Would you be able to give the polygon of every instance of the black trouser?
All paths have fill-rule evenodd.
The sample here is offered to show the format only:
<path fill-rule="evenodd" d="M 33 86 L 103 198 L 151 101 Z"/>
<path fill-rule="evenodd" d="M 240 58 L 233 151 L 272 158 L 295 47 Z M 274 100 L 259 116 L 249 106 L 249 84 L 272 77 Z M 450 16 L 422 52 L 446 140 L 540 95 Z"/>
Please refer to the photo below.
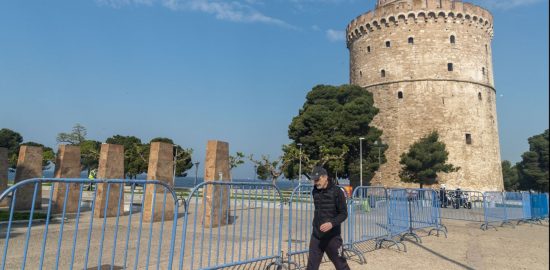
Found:
<path fill-rule="evenodd" d="M 348 270 L 350 269 L 343 254 L 343 246 L 342 248 L 343 241 L 340 235 L 335 235 L 335 236 L 319 239 L 313 236 L 311 236 L 309 251 L 309 257 L 307 266 L 306 270 L 318 270 L 323 257 L 323 254 L 326 253 L 328 257 L 332 262 L 337 270 Z"/>

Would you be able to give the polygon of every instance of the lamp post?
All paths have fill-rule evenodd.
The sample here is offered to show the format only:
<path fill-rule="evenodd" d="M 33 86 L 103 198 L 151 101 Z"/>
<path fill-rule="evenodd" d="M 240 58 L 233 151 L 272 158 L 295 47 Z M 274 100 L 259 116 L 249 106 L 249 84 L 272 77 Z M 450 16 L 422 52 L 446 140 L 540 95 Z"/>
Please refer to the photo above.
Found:
<path fill-rule="evenodd" d="M 381 148 L 383 144 L 382 144 L 381 140 L 377 140 L 376 142 L 375 140 L 375 145 L 378 149 L 378 165 L 379 181 L 381 184 L 381 176 L 382 172 L 380 171 L 381 161 Z"/>
<path fill-rule="evenodd" d="M 194 163 L 195 167 L 195 173 L 194 186 L 198 185 L 197 184 L 198 178 L 198 167 L 200 163 L 201 162 L 196 162 Z"/>
<path fill-rule="evenodd" d="M 302 143 L 298 143 L 297 145 L 299 146 L 299 169 L 298 184 L 300 184 L 301 180 L 301 175 L 302 175 L 301 171 L 302 153 Z"/>
<path fill-rule="evenodd" d="M 362 137 L 361 137 L 359 138 L 360 142 L 360 186 L 363 186 L 363 174 L 362 157 L 362 141 L 366 138 Z"/>
<path fill-rule="evenodd" d="M 175 187 L 176 170 L 177 162 L 178 149 L 178 145 L 176 145 L 174 144 L 173 146 L 175 150 L 175 153 L 173 163 L 173 180 L 172 186 Z"/>

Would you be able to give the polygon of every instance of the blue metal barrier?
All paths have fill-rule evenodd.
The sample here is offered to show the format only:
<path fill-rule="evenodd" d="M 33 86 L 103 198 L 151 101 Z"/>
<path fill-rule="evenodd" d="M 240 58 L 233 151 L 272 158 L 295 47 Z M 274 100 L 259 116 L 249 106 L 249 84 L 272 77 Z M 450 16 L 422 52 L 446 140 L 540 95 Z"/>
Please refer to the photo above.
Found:
<path fill-rule="evenodd" d="M 455 190 L 446 190 L 442 189 L 437 192 L 440 209 L 441 219 L 462 220 L 476 222 L 484 222 L 484 200 L 483 193 L 477 191 Z"/>
<path fill-rule="evenodd" d="M 158 181 L 109 179 L 105 180 L 71 179 L 44 178 L 24 180 L 10 187 L 0 195 L 0 201 L 8 200 L 9 206 L 8 223 L 0 225 L 1 264 L 0 269 L 74 269 L 87 269 L 91 267 L 99 268 L 106 266 L 137 269 L 152 267 L 170 269 L 176 231 L 179 205 L 176 195 L 168 185 Z M 150 222 L 144 222 L 146 191 L 152 189 L 151 216 L 155 217 L 155 211 L 160 211 L 160 219 L 152 218 Z M 43 184 L 50 185 L 48 195 L 41 197 L 37 195 Z M 14 208 L 19 203 L 29 205 L 29 209 L 19 211 Z M 15 220 L 22 215 L 26 216 L 22 224 Z M 78 201 L 70 200 L 69 193 L 78 197 Z M 95 188 L 89 191 L 85 189 L 93 184 Z M 61 192 L 60 196 L 54 197 L 54 192 Z M 168 252 L 168 256 L 160 256 L 164 252 Z M 62 204 L 57 200 L 64 198 Z M 137 224 L 131 220 L 140 220 Z M 116 252 L 124 250 L 123 254 Z M 140 257 L 140 252 L 146 255 Z"/>
<path fill-rule="evenodd" d="M 515 220 L 519 222 L 520 221 L 524 219 L 524 209 L 523 205 L 524 201 L 522 192 L 505 192 L 504 195 L 504 201 L 506 209 L 507 220 L 510 221 Z"/>
<path fill-rule="evenodd" d="M 350 219 L 349 224 L 350 240 L 349 245 L 357 250 L 361 250 L 360 245 L 371 240 L 375 240 L 375 249 L 381 248 L 383 242 L 390 242 L 391 246 L 395 246 L 401 251 L 399 244 L 403 245 L 406 251 L 406 247 L 402 243 L 395 240 L 389 228 L 389 214 L 390 202 L 388 197 L 387 190 L 383 187 L 367 187 L 358 187 L 354 190 L 352 198 L 350 202 Z"/>
<path fill-rule="evenodd" d="M 531 193 L 531 219 L 535 221 L 540 221 L 544 219 L 548 218 L 548 195 L 544 193 Z"/>
<path fill-rule="evenodd" d="M 185 211 L 183 231 L 180 242 L 180 254 L 178 264 L 178 269 L 192 270 L 197 269 L 217 269 L 229 267 L 238 267 L 259 269 L 266 268 L 287 269 L 282 260 L 283 200 L 279 189 L 272 184 L 223 182 L 203 182 L 193 189 L 187 200 L 187 211 Z"/>
<path fill-rule="evenodd" d="M 487 230 L 490 227 L 497 228 L 492 224 L 499 221 L 502 226 L 506 224 L 512 224 L 508 220 L 507 215 L 507 211 L 504 196 L 502 192 L 484 192 L 484 223 L 479 227 L 483 230 Z"/>

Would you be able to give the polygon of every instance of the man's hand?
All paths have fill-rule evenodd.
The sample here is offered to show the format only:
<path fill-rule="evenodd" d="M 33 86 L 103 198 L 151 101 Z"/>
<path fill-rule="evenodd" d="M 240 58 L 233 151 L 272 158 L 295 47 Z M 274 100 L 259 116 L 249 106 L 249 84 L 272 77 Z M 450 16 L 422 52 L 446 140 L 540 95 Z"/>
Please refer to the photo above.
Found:
<path fill-rule="evenodd" d="M 328 222 L 325 223 L 320 226 L 321 233 L 322 232 L 326 232 L 330 231 L 333 227 L 332 223 Z"/>

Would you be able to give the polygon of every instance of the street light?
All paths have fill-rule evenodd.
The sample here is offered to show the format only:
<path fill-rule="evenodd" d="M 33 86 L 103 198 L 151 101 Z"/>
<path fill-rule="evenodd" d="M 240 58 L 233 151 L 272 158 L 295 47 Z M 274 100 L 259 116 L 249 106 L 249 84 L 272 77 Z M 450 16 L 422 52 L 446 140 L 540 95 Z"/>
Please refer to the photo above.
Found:
<path fill-rule="evenodd" d="M 363 177 L 362 154 L 362 141 L 366 138 L 362 137 L 361 137 L 359 138 L 360 142 L 360 186 L 363 186 Z"/>
<path fill-rule="evenodd" d="M 383 145 L 381 140 L 377 140 L 376 142 L 375 140 L 375 145 L 378 149 L 378 165 L 379 179 L 380 184 L 382 175 L 381 177 L 382 172 L 380 171 L 381 161 L 381 151 L 382 145 Z"/>
<path fill-rule="evenodd" d="M 194 186 L 198 185 L 197 184 L 198 176 L 198 167 L 200 163 L 201 162 L 196 162 L 194 163 L 195 167 L 195 173 Z"/>
<path fill-rule="evenodd" d="M 299 171 L 298 184 L 300 184 L 301 180 L 301 174 L 302 176 L 301 170 L 302 154 L 302 143 L 298 143 L 297 145 L 299 146 Z"/>

